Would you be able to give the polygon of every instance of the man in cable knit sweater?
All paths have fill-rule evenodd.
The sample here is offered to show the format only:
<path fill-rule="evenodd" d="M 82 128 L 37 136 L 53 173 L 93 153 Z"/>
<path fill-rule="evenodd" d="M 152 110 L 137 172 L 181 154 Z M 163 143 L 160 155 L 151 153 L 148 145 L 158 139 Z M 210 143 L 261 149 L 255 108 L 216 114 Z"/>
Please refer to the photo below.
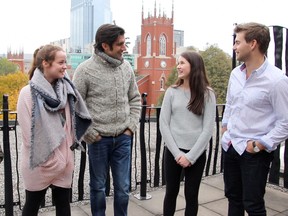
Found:
<path fill-rule="evenodd" d="M 114 215 L 121 216 L 127 215 L 127 211 L 129 198 L 130 174 L 131 138 L 139 123 L 141 104 L 141 98 L 138 89 L 133 70 L 129 63 L 123 59 L 122 54 L 126 51 L 124 29 L 116 25 L 108 24 L 104 24 L 98 28 L 95 38 L 94 53 L 90 58 L 79 65 L 74 74 L 73 81 L 86 103 L 93 120 L 92 124 L 85 135 L 84 139 L 88 145 L 89 166 L 90 178 L 90 196 L 92 216 L 104 216 L 106 208 L 106 198 L 105 189 L 108 169 L 111 165 L 114 189 Z"/>

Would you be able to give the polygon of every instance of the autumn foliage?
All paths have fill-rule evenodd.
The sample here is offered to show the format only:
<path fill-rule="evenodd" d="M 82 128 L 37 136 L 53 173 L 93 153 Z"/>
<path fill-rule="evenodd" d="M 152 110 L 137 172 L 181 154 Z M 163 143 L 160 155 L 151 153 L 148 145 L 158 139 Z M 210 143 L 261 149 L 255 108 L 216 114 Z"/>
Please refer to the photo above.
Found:
<path fill-rule="evenodd" d="M 0 89 L 0 106 L 1 106 L 0 110 L 2 110 L 3 106 L 3 95 L 8 95 L 9 110 L 14 111 L 16 111 L 18 97 L 19 93 L 22 88 L 23 87 L 28 84 L 28 75 L 22 72 L 17 72 L 13 73 L 9 73 L 8 75 L 0 75 L 0 84 L 1 82 Z M 0 119 L 2 119 L 2 117 L 0 114 Z"/>

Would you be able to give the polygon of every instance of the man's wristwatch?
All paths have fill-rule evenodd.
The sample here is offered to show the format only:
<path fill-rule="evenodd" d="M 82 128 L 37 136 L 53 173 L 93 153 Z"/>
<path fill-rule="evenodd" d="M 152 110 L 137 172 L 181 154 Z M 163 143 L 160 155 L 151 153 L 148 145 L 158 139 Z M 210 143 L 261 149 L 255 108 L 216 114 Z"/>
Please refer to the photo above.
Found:
<path fill-rule="evenodd" d="M 253 150 L 255 153 L 258 153 L 260 150 L 256 144 L 256 142 L 254 141 L 252 142 Z"/>

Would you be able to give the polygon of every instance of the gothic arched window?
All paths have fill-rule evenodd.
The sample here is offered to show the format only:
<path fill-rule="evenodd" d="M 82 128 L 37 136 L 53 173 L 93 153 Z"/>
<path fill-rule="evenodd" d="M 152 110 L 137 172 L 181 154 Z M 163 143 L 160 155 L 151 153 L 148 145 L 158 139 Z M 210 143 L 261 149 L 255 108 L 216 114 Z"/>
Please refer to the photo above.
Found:
<path fill-rule="evenodd" d="M 151 37 L 149 33 L 146 40 L 146 56 L 151 56 Z"/>
<path fill-rule="evenodd" d="M 166 37 L 162 34 L 159 39 L 159 47 L 160 51 L 159 49 L 159 55 L 166 55 Z"/>
<path fill-rule="evenodd" d="M 160 82 L 160 91 L 165 91 L 164 86 L 165 88 L 165 78 L 163 77 L 161 77 Z"/>

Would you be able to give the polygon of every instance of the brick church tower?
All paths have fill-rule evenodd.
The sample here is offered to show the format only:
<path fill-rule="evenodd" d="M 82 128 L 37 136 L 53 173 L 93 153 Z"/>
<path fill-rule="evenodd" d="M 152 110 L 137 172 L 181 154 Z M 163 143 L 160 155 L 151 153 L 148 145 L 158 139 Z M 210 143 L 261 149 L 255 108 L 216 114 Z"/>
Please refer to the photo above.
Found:
<path fill-rule="evenodd" d="M 138 80 L 138 86 L 141 94 L 145 92 L 148 94 L 147 99 L 147 106 L 156 106 L 160 95 L 165 91 L 165 84 L 172 70 L 176 63 L 175 54 L 175 45 L 173 40 L 174 26 L 173 22 L 174 10 L 174 4 L 172 1 L 172 17 L 168 18 L 164 12 L 161 16 L 161 12 L 159 8 L 159 13 L 157 16 L 156 9 L 156 0 L 155 0 L 154 11 L 154 16 L 149 13 L 147 18 L 144 18 L 144 14 L 143 5 L 142 6 L 142 15 L 141 36 L 141 40 L 139 46 L 138 44 L 140 54 L 137 60 L 138 75 L 142 78 Z"/>
<path fill-rule="evenodd" d="M 23 50 L 19 51 L 19 53 L 12 53 L 10 48 L 10 50 L 8 50 L 7 55 L 7 59 L 11 62 L 12 62 L 17 65 L 19 71 L 25 72 L 23 71 L 25 71 L 24 64 L 25 66 L 24 61 L 24 54 Z"/>

